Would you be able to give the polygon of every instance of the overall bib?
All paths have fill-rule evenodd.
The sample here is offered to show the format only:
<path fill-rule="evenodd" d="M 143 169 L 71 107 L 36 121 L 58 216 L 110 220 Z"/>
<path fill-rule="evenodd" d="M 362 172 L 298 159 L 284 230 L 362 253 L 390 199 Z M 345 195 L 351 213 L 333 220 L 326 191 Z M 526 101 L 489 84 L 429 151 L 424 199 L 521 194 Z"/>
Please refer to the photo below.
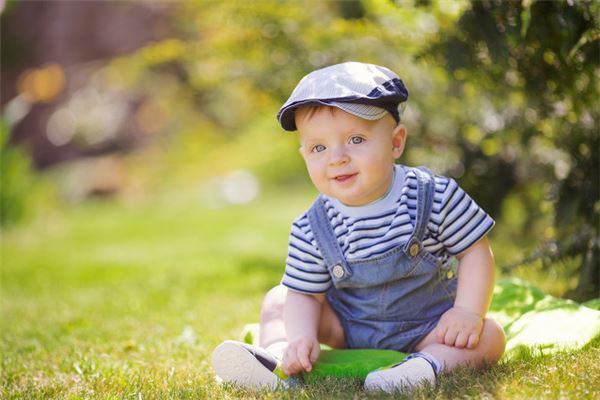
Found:
<path fill-rule="evenodd" d="M 343 327 L 348 348 L 388 349 L 409 352 L 436 326 L 442 314 L 454 305 L 457 281 L 435 256 L 423 249 L 423 242 L 433 202 L 434 186 L 433 174 L 424 168 L 415 168 L 418 184 L 416 223 L 410 239 L 381 255 L 364 260 L 348 261 L 344 256 L 328 219 L 322 195 L 313 203 L 308 212 L 308 217 L 315 240 L 331 276 L 333 285 L 327 293 L 327 299 L 339 318 Z"/>

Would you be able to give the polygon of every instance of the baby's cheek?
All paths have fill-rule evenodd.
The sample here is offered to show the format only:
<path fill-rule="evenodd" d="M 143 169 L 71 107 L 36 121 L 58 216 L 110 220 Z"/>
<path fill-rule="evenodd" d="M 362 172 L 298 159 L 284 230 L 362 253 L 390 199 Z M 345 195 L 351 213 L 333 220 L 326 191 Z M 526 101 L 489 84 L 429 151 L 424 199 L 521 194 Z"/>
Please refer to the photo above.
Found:
<path fill-rule="evenodd" d="M 322 168 L 312 166 L 309 170 L 308 170 L 310 178 L 313 183 L 318 189 L 322 189 L 323 186 L 327 184 L 327 181 L 325 173 Z"/>

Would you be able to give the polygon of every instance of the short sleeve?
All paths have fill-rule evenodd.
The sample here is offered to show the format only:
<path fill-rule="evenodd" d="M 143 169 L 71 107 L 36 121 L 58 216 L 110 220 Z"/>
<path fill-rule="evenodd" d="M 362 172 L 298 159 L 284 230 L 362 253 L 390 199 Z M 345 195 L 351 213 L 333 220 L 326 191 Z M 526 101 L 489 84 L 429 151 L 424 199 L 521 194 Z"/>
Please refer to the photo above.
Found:
<path fill-rule="evenodd" d="M 437 234 L 437 238 L 451 255 L 455 255 L 459 254 L 467 249 L 486 235 L 494 226 L 495 222 L 453 179 L 448 179 L 447 184 L 444 189 L 439 213 L 440 221 Z"/>
<path fill-rule="evenodd" d="M 325 293 L 332 285 L 331 278 L 324 261 L 314 242 L 314 238 L 306 214 L 304 214 L 292 224 L 289 240 L 288 251 L 286 262 L 285 272 L 281 282 L 285 286 L 291 289 L 302 293 L 313 294 Z"/>

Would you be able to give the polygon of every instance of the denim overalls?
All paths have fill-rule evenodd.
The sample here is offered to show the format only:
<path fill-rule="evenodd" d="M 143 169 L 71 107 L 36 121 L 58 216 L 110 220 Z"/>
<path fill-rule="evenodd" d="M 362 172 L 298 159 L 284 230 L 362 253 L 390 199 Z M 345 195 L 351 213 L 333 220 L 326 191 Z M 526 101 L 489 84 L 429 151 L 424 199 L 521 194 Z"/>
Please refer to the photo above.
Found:
<path fill-rule="evenodd" d="M 327 299 L 339 318 L 344 329 L 348 348 L 365 348 L 388 349 L 409 352 L 436 326 L 442 314 L 453 306 L 457 281 L 433 255 L 423 250 L 423 241 L 433 202 L 434 186 L 434 176 L 423 167 L 413 169 L 417 177 L 418 189 L 416 223 L 412 235 L 406 244 L 400 244 L 383 254 L 370 259 L 354 261 L 346 261 L 328 219 L 322 196 L 315 201 L 308 212 L 308 217 L 315 240 L 331 276 L 333 285 L 327 293 Z"/>

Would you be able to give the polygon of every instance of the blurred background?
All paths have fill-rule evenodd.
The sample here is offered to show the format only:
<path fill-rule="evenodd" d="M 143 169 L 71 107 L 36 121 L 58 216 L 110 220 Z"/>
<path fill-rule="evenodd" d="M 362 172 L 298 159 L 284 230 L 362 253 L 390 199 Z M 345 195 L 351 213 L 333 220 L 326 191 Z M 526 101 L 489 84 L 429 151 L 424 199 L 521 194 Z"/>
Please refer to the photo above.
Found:
<path fill-rule="evenodd" d="M 492 236 L 500 273 L 530 278 L 554 294 L 582 300 L 600 296 L 599 216 L 600 6 L 598 1 L 463 1 L 455 0 L 239 1 L 7 1 L 2 3 L 1 28 L 1 235 L 34 230 L 80 209 L 89 221 L 103 217 L 87 205 L 100 203 L 124 216 L 130 211 L 152 205 L 152 210 L 224 210 L 274 200 L 278 207 L 287 208 L 289 195 L 302 196 L 307 206 L 315 194 L 306 175 L 295 135 L 281 131 L 274 116 L 302 75 L 326 65 L 351 60 L 383 64 L 398 73 L 411 91 L 404 120 L 410 134 L 402 164 L 428 166 L 436 172 L 455 178 L 498 222 Z M 276 276 L 283 271 L 286 234 L 278 260 Z"/>

